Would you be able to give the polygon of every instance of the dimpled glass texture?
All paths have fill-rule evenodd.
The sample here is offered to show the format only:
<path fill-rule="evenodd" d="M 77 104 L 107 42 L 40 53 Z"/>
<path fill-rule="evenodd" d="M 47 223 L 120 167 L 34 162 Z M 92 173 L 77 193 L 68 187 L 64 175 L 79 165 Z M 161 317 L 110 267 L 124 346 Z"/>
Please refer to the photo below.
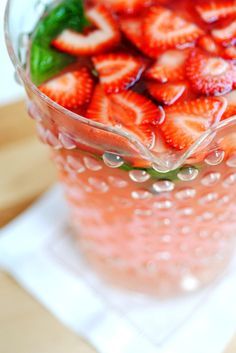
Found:
<path fill-rule="evenodd" d="M 148 154 L 140 143 L 121 135 L 116 131 L 109 130 L 65 110 L 43 97 L 30 81 L 23 67 L 24 59 L 24 47 L 19 47 L 19 37 L 31 31 L 42 10 L 38 2 L 22 0 L 22 14 L 16 13 L 15 1 L 11 1 L 10 6 L 7 11 L 7 41 L 10 54 L 16 67 L 17 75 L 24 85 L 28 96 L 28 112 L 35 121 L 38 135 L 42 142 L 50 146 L 52 157 L 57 166 L 60 180 L 64 188 L 66 198 L 70 207 L 74 239 L 89 266 L 100 274 L 106 281 L 123 288 L 151 295 L 164 297 L 194 291 L 207 284 L 221 274 L 230 260 L 234 251 L 236 235 L 236 156 L 227 156 L 219 148 L 219 141 L 227 135 L 236 131 L 236 122 L 234 118 L 218 127 L 198 146 L 187 154 L 178 154 L 172 158 L 172 165 L 176 171 L 169 180 L 168 175 L 157 171 L 163 168 L 163 163 Z M 153 174 L 141 169 L 124 168 L 134 159 L 138 160 L 140 167 L 148 161 Z M 26 35 L 20 45 L 28 45 Z M 201 163 L 196 159 L 201 154 Z"/>

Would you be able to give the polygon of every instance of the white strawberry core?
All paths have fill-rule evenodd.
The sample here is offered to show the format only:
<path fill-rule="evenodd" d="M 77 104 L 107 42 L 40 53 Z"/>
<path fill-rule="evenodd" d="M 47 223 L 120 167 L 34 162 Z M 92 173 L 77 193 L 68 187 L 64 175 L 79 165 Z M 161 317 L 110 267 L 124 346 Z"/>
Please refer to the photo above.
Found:
<path fill-rule="evenodd" d="M 124 77 L 131 72 L 137 68 L 137 63 L 132 60 L 121 60 L 120 58 L 116 64 L 113 59 L 109 60 L 107 59 L 106 61 L 99 63 L 95 64 L 98 71 L 102 70 L 102 75 L 100 79 L 102 83 L 108 83 L 113 82 L 116 80 L 120 80 L 121 77 Z"/>
<path fill-rule="evenodd" d="M 186 59 L 186 52 L 183 51 L 183 52 L 175 50 L 169 50 L 159 57 L 158 62 L 158 64 L 169 68 L 175 68 L 179 67 L 183 65 Z"/>
<path fill-rule="evenodd" d="M 210 58 L 204 68 L 203 73 L 205 75 L 211 75 L 216 76 L 224 74 L 229 68 L 229 64 L 224 60 L 220 58 Z"/>
<path fill-rule="evenodd" d="M 228 26 L 224 28 L 218 30 L 214 30 L 212 31 L 212 35 L 217 39 L 221 41 L 222 41 L 233 38 L 236 34 L 236 20 L 235 20 Z"/>
<path fill-rule="evenodd" d="M 167 10 L 163 11 L 157 15 L 155 22 L 153 23 L 151 27 L 151 31 L 158 40 L 166 40 L 166 37 L 172 38 L 172 37 L 176 38 L 176 32 L 180 38 L 181 37 L 185 38 L 188 34 L 196 32 L 197 27 L 194 24 L 186 22 L 185 20 L 179 17 L 174 15 L 171 11 Z"/>
<path fill-rule="evenodd" d="M 99 29 L 93 31 L 86 35 L 78 33 L 71 30 L 65 30 L 59 35 L 58 39 L 63 42 L 72 47 L 77 48 L 90 48 L 92 49 L 95 45 L 98 46 L 108 41 L 114 37 L 114 30 L 101 13 L 98 12 L 96 8 L 92 8 L 91 10 L 87 11 L 87 15 L 88 19 L 96 25 Z"/>
<path fill-rule="evenodd" d="M 197 6 L 197 8 L 196 8 L 202 18 L 205 22 L 213 22 L 217 20 L 222 17 L 226 17 L 235 13 L 236 13 L 236 3 L 232 1 L 232 5 L 225 5 L 223 0 L 221 8 L 218 3 L 212 2 L 212 3 L 208 10 L 206 10 L 206 6 L 208 6 L 208 4 L 205 6 Z"/>
<path fill-rule="evenodd" d="M 72 91 L 76 85 L 77 84 L 77 80 L 76 79 L 72 73 L 68 73 L 58 78 L 53 79 L 47 82 L 47 87 L 53 91 L 58 92 L 58 91 L 67 93 L 68 91 Z"/>

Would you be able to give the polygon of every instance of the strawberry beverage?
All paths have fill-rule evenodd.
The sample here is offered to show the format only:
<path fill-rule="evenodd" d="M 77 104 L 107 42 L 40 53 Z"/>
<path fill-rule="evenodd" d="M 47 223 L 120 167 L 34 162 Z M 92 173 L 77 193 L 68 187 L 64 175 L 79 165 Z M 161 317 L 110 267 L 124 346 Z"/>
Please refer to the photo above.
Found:
<path fill-rule="evenodd" d="M 50 146 L 70 208 L 75 239 L 89 265 L 111 284 L 135 291 L 163 297 L 193 291 L 217 278 L 230 260 L 234 250 L 236 235 L 235 201 L 236 197 L 236 0 L 230 0 L 152 0 L 97 0 L 91 1 L 65 0 L 49 4 L 38 17 L 28 38 L 27 53 L 24 67 L 13 52 L 10 23 L 7 32 L 8 46 L 19 75 L 27 90 L 29 115 L 36 121 L 38 134 L 41 140 Z M 12 14 L 9 6 L 8 17 Z"/>

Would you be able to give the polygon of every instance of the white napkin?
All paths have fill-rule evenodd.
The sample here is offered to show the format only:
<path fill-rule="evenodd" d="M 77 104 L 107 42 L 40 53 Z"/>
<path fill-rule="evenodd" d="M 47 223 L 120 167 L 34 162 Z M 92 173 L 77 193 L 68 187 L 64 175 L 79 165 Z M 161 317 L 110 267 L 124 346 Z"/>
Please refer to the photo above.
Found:
<path fill-rule="evenodd" d="M 0 232 L 0 266 L 11 273 L 19 282 L 52 312 L 56 317 L 73 330 L 86 338 L 102 353 L 219 353 L 223 352 L 231 338 L 236 333 L 236 259 L 223 277 L 199 293 L 184 298 L 165 301 L 152 300 L 142 296 L 128 294 L 108 287 L 86 268 L 79 254 L 74 248 L 67 225 L 68 213 L 60 187 L 56 186 L 29 210 Z"/>

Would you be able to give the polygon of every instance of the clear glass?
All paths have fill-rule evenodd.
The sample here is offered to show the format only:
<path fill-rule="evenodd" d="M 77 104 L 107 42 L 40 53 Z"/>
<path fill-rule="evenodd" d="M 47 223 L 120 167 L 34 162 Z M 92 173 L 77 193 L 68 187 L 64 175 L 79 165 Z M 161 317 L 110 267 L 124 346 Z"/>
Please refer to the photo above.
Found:
<path fill-rule="evenodd" d="M 64 109 L 46 97 L 32 84 L 26 70 L 27 54 L 30 44 L 29 36 L 44 10 L 45 5 L 53 1 L 20 0 L 12 0 L 7 4 L 5 25 L 6 31 L 6 40 L 10 56 L 16 68 L 16 74 L 25 87 L 28 98 L 27 102 L 29 114 L 35 121 L 39 138 L 51 147 L 52 156 L 58 168 L 59 174 L 71 211 L 71 222 L 73 226 L 76 241 L 86 260 L 102 277 L 113 284 L 127 289 L 162 297 L 184 293 L 196 290 L 210 282 L 222 273 L 234 253 L 236 236 L 235 200 L 236 194 L 236 155 L 227 156 L 220 148 L 222 140 L 227 136 L 236 132 L 236 116 L 227 119 L 202 135 L 197 142 L 186 151 L 168 155 L 155 155 L 131 134 L 92 121 Z M 150 174 L 140 169 L 125 170 L 124 165 L 130 164 L 134 158 L 139 168 L 148 166 Z M 175 170 L 176 176 L 174 181 L 168 179 L 169 172 Z"/>

